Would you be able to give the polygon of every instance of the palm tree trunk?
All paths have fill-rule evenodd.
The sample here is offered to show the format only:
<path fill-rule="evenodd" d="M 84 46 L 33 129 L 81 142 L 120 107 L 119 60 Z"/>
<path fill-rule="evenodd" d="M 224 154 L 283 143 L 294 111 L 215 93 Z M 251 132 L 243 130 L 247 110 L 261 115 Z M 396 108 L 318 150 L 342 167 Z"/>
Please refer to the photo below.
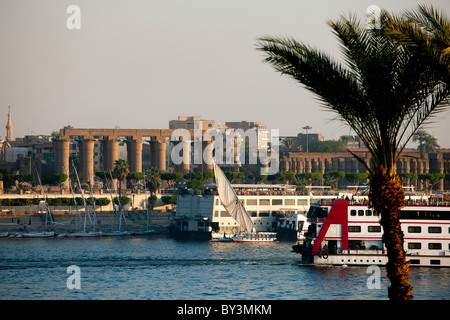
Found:
<path fill-rule="evenodd" d="M 400 209 L 405 206 L 405 195 L 401 183 L 400 177 L 394 173 L 375 173 L 372 177 L 370 193 L 369 195 L 375 212 L 381 215 L 380 223 L 383 228 L 383 234 L 382 238 L 387 250 L 388 260 L 386 265 L 387 277 L 391 280 L 391 285 L 388 289 L 388 295 L 391 300 L 412 300 L 412 288 L 409 283 L 409 262 L 406 261 L 406 256 L 403 245 L 404 243 L 404 235 L 401 229 L 400 218 Z M 386 170 L 390 172 L 394 170 Z"/>

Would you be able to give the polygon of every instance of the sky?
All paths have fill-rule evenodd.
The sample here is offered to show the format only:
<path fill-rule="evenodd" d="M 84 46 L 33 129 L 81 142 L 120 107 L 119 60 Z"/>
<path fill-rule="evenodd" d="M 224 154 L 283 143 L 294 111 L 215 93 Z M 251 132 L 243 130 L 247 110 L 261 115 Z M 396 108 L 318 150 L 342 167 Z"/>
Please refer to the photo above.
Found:
<path fill-rule="evenodd" d="M 312 126 L 310 133 L 320 133 L 327 139 L 337 139 L 342 135 L 352 134 L 347 125 L 335 119 L 335 115 L 323 109 L 313 95 L 298 83 L 274 71 L 273 67 L 263 62 L 264 54 L 256 49 L 257 39 L 263 36 L 288 36 L 309 44 L 342 61 L 338 42 L 326 22 L 352 13 L 364 20 L 367 7 L 372 4 L 396 13 L 416 8 L 418 3 L 432 4 L 450 15 L 450 0 L 425 1 L 396 0 L 382 1 L 347 0 L 343 1 L 257 0 L 69 0 L 0 0 L 0 134 L 5 138 L 8 108 L 11 107 L 14 137 L 35 134 L 47 135 L 68 125 L 78 128 L 168 128 L 168 123 L 180 115 L 197 116 L 223 124 L 228 121 L 257 121 L 266 124 L 269 129 L 279 129 L 281 135 L 297 135 L 305 125 Z M 436 136 L 441 147 L 450 148 L 450 108 L 424 129 Z M 66 22 L 72 20 L 72 14 L 66 11 L 71 4 L 80 7 L 80 29 L 68 29 Z"/>

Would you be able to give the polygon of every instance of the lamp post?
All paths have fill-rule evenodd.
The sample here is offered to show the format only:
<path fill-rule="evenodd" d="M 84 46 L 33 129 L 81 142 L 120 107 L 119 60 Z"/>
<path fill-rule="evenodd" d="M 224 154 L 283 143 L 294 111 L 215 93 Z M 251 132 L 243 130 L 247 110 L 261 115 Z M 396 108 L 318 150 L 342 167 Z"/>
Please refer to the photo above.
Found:
<path fill-rule="evenodd" d="M 308 147 L 309 138 L 308 135 L 308 130 L 312 129 L 312 127 L 311 127 L 307 125 L 308 126 L 302 127 L 302 129 L 306 130 L 306 144 L 307 148 L 306 152 L 308 153 L 309 152 Z"/>

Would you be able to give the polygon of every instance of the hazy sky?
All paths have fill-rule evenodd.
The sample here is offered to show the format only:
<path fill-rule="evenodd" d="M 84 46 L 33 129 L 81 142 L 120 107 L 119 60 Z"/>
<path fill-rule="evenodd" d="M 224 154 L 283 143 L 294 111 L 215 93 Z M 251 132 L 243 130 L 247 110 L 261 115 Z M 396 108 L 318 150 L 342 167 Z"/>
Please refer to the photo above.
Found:
<path fill-rule="evenodd" d="M 341 122 L 334 120 L 334 114 L 323 110 L 309 92 L 294 81 L 275 72 L 271 66 L 262 62 L 263 54 L 255 49 L 257 38 L 266 35 L 287 35 L 315 46 L 339 59 L 339 45 L 325 21 L 338 18 L 340 14 L 354 13 L 363 19 L 368 6 L 374 4 L 382 8 L 397 12 L 416 7 L 417 3 L 433 4 L 444 10 L 450 17 L 450 1 L 412 1 L 406 0 L 372 1 L 350 0 L 343 1 L 233 0 L 96 0 L 84 1 L 42 0 L 38 1 L 0 0 L 0 126 L 0 133 L 5 137 L 8 107 L 11 106 L 14 137 L 30 134 L 48 134 L 70 124 L 75 127 L 122 128 L 168 128 L 168 122 L 180 115 L 194 115 L 223 124 L 227 121 L 257 121 L 267 124 L 269 128 L 280 129 L 280 135 L 296 135 L 304 125 L 313 126 L 311 132 L 321 132 L 326 139 L 335 139 L 351 131 Z M 450 147 L 450 107 L 427 131 L 437 136 L 440 147 Z M 68 5 L 77 4 L 81 9 L 81 30 L 69 30 L 66 25 Z"/>

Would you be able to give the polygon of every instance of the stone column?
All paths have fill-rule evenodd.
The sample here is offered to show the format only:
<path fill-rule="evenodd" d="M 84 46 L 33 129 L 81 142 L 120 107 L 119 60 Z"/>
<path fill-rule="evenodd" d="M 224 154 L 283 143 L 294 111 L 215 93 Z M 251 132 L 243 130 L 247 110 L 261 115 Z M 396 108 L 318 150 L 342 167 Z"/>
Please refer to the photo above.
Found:
<path fill-rule="evenodd" d="M 84 139 L 78 140 L 78 142 L 80 153 L 80 172 L 77 174 L 80 175 L 80 180 L 88 182 L 90 181 L 94 182 L 94 148 L 95 140 L 87 138 L 88 139 Z"/>
<path fill-rule="evenodd" d="M 107 137 L 106 139 L 102 141 L 103 147 L 103 170 L 108 171 L 112 171 L 114 168 L 114 164 L 117 159 L 118 161 L 118 151 L 119 141 L 117 138 L 111 137 Z"/>
<path fill-rule="evenodd" d="M 175 164 L 175 171 L 184 173 L 188 173 L 190 172 L 191 152 L 191 141 L 189 140 L 183 140 L 179 141 L 173 141 L 176 146 L 176 147 L 181 148 L 180 151 L 179 155 L 181 156 L 181 163 L 179 164 Z"/>
<path fill-rule="evenodd" d="M 213 141 L 202 141 L 202 159 L 201 172 L 204 173 L 206 172 L 213 171 L 212 156 L 213 158 Z M 205 160 L 206 157 L 206 162 Z"/>
<path fill-rule="evenodd" d="M 151 165 L 161 171 L 161 172 L 166 171 L 166 144 L 165 140 L 159 139 L 157 140 L 151 140 L 150 142 L 151 158 Z"/>
<path fill-rule="evenodd" d="M 127 145 L 127 155 L 130 171 L 131 172 L 142 172 L 142 149 L 143 143 L 144 141 L 139 137 L 138 137 L 126 141 Z"/>
<path fill-rule="evenodd" d="M 306 158 L 305 161 L 305 173 L 311 173 L 312 171 L 312 166 L 311 159 Z"/>
<path fill-rule="evenodd" d="M 55 173 L 60 174 L 64 174 L 69 176 L 69 157 L 70 139 L 58 139 L 53 141 L 54 165 Z M 69 187 L 69 180 L 67 179 L 64 183 L 63 188 Z"/>

